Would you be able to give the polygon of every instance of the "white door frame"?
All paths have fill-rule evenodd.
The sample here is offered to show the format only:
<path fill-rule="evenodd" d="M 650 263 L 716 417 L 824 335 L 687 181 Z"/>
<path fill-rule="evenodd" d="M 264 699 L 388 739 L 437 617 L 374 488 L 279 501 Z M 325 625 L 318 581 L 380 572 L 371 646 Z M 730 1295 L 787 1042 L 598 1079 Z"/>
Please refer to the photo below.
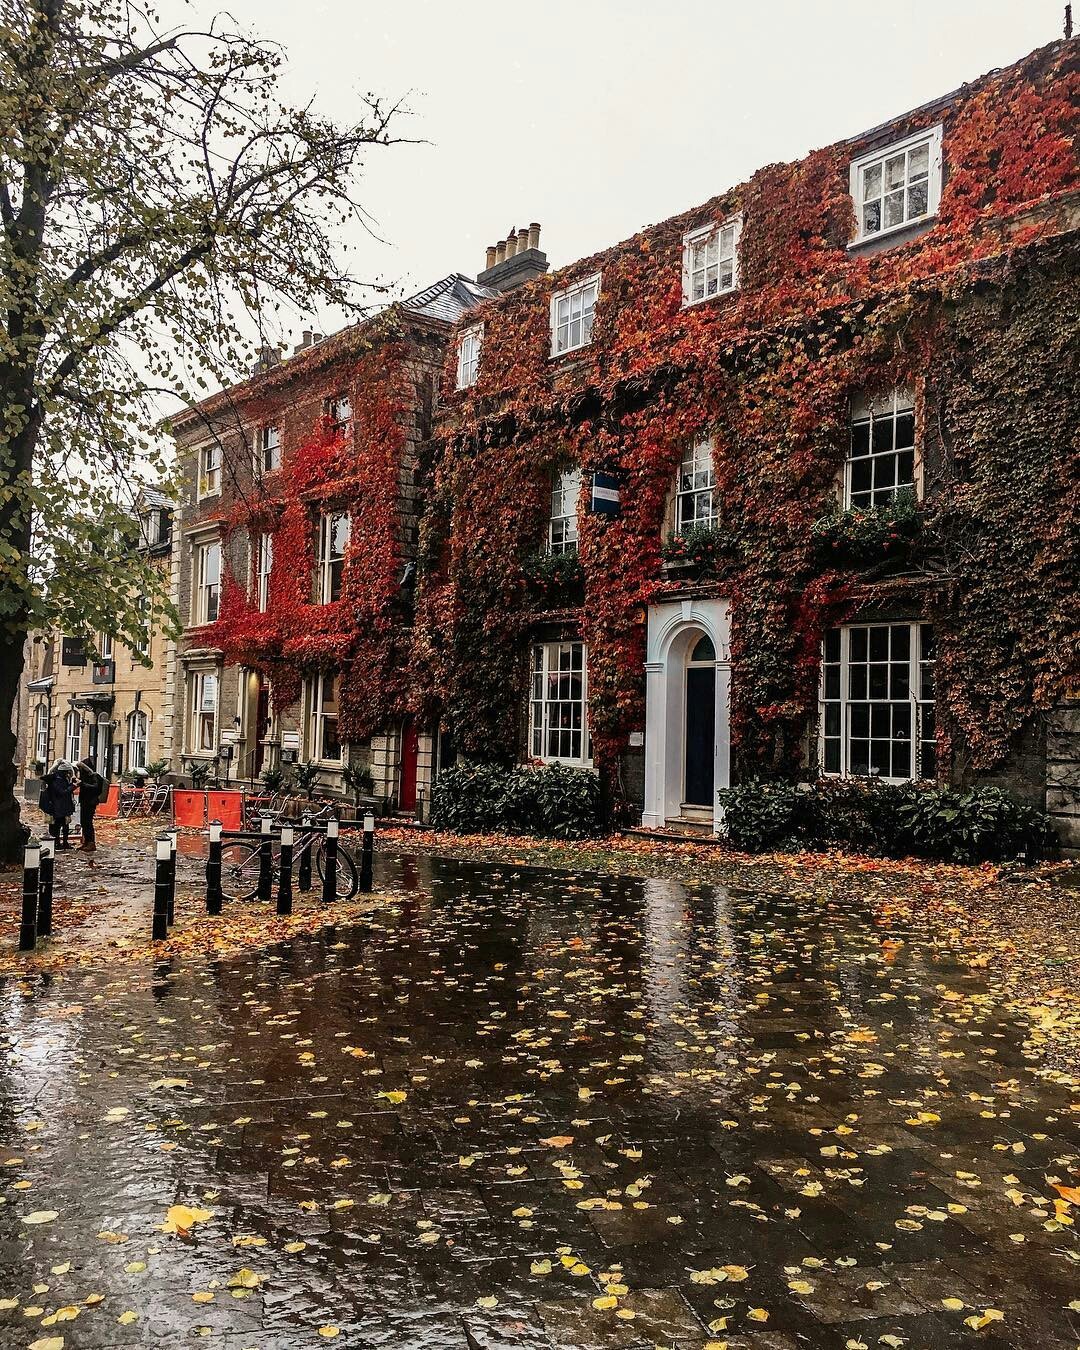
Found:
<path fill-rule="evenodd" d="M 688 656 L 702 633 L 710 638 L 717 654 L 715 698 L 714 791 L 730 784 L 730 606 L 726 600 L 685 599 L 649 606 L 646 669 L 645 802 L 642 824 L 657 829 L 681 814 L 685 760 L 686 698 L 686 672 Z M 724 815 L 714 794 L 713 829 L 719 833 Z"/>

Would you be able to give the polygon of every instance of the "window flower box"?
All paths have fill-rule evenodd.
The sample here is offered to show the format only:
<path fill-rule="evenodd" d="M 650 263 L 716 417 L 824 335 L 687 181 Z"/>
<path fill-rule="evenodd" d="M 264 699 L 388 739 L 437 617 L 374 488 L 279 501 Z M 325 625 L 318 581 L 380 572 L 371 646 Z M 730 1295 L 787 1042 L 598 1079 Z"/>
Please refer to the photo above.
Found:
<path fill-rule="evenodd" d="M 891 501 L 874 507 L 858 507 L 835 511 L 813 523 L 811 533 L 816 553 L 821 561 L 835 566 L 864 567 L 895 559 L 904 560 L 910 557 L 913 546 L 923 533 L 923 519 L 914 490 L 903 489 Z"/>
<path fill-rule="evenodd" d="M 722 564 L 730 560 L 734 553 L 734 542 L 726 531 L 714 525 L 695 525 L 680 531 L 664 542 L 661 547 L 661 558 L 666 572 L 679 574 L 688 573 L 704 574 L 716 572 Z"/>

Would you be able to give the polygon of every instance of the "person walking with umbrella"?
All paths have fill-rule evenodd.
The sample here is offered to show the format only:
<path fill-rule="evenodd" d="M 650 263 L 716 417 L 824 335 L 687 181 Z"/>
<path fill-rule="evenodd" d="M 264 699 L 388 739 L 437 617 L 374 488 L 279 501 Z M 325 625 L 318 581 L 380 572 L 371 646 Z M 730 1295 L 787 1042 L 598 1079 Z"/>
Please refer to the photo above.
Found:
<path fill-rule="evenodd" d="M 105 787 L 105 779 L 97 772 L 89 756 L 79 761 L 77 768 L 79 780 L 79 811 L 83 840 L 79 851 L 92 853 L 96 851 L 96 840 L 94 826 L 94 816 Z"/>

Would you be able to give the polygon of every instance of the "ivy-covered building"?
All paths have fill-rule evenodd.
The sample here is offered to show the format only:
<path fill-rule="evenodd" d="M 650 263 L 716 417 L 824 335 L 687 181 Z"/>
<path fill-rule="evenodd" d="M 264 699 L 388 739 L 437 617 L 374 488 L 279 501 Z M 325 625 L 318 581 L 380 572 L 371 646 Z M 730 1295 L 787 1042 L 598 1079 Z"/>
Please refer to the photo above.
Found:
<path fill-rule="evenodd" d="M 819 774 L 996 782 L 1056 815 L 1067 843 L 1080 848 L 1080 518 L 1077 373 L 1078 275 L 1077 41 L 1059 41 L 909 113 L 789 164 L 773 164 L 707 202 L 608 249 L 490 300 L 463 317 L 444 369 L 433 482 L 422 528 L 413 700 L 467 755 L 555 761 L 599 769 L 625 819 L 655 826 L 717 824 L 717 788 L 750 776 L 805 778 Z"/>
<path fill-rule="evenodd" d="M 177 770 L 216 760 L 223 775 L 247 780 L 291 757 L 317 765 L 324 786 L 345 790 L 348 768 L 371 771 L 375 794 L 407 810 L 448 757 L 564 763 L 597 770 L 622 821 L 715 829 L 720 787 L 754 776 L 805 779 L 819 774 L 997 783 L 1057 816 L 1066 843 L 1080 849 L 1080 620 L 1076 582 L 1080 522 L 1077 353 L 1080 186 L 1076 131 L 1078 43 L 1056 42 L 904 115 L 789 164 L 772 164 L 706 202 L 600 253 L 549 273 L 534 225 L 493 248 L 476 282 L 453 276 L 369 322 L 303 348 L 179 419 L 177 432 L 186 483 L 176 597 L 187 626 L 178 668 Z"/>
<path fill-rule="evenodd" d="M 409 811 L 431 778 L 432 740 L 411 714 L 409 672 L 421 486 L 426 470 L 437 385 L 455 319 L 491 291 L 462 276 L 449 276 L 368 320 L 327 338 L 309 331 L 291 356 L 265 349 L 249 381 L 214 395 L 173 422 L 184 486 L 174 596 L 184 628 L 175 677 L 178 718 L 172 769 L 182 777 L 254 782 L 288 764 L 312 764 L 318 786 L 335 792 L 364 791 Z"/>

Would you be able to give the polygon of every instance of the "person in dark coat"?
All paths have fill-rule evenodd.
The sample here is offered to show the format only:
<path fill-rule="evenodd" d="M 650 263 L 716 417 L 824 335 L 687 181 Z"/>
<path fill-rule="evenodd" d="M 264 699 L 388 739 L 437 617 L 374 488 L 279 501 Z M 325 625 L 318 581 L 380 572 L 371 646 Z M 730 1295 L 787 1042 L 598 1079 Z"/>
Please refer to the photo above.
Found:
<path fill-rule="evenodd" d="M 70 822 L 75 810 L 74 783 L 74 768 L 68 761 L 60 759 L 43 779 L 40 806 L 44 813 L 50 817 L 49 834 L 56 841 L 58 849 L 69 849 Z"/>
<path fill-rule="evenodd" d="M 79 851 L 96 852 L 96 840 L 94 826 L 94 816 L 105 787 L 105 781 L 95 768 L 88 757 L 80 761 L 77 767 L 79 779 L 79 811 L 83 840 Z"/>

